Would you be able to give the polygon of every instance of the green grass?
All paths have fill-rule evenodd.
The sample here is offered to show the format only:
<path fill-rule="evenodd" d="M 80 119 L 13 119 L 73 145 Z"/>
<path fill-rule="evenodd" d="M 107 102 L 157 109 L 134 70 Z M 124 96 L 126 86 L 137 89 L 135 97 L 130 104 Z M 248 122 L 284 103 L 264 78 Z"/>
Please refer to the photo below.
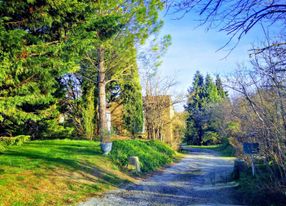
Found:
<path fill-rule="evenodd" d="M 195 148 L 208 149 L 213 150 L 219 152 L 221 156 L 226 157 L 234 157 L 235 155 L 235 150 L 231 145 L 227 143 L 222 143 L 224 144 L 212 145 L 200 145 L 202 146 L 194 145 L 188 145 L 188 147 Z"/>
<path fill-rule="evenodd" d="M 113 141 L 113 149 L 111 153 L 111 157 L 114 162 L 121 167 L 126 167 L 128 164 L 128 156 L 138 156 L 141 164 L 141 170 L 143 173 L 153 171 L 173 161 L 175 156 L 175 152 L 170 148 L 166 145 L 158 141 L 152 141 L 132 140 L 128 140 L 124 141 Z"/>
<path fill-rule="evenodd" d="M 219 145 L 199 145 L 201 146 L 197 145 L 190 145 L 190 147 L 195 148 L 211 149 L 218 149 L 222 147 L 222 144 L 217 144 Z"/>
<path fill-rule="evenodd" d="M 34 141 L 28 142 L 21 146 L 10 146 L 4 153 L 0 155 L 0 206 L 14 205 L 21 206 L 64 205 L 74 205 L 80 201 L 110 189 L 114 188 L 123 183 L 136 181 L 127 171 L 121 169 L 125 166 L 117 163 L 122 160 L 122 156 L 118 157 L 113 153 L 107 157 L 101 154 L 99 142 L 84 141 L 76 140 L 47 140 L 45 141 Z M 165 153 L 173 152 L 161 144 L 155 144 L 147 142 L 135 142 L 128 141 L 116 141 L 114 144 L 114 151 L 120 151 L 121 155 L 138 155 L 134 152 L 139 151 L 138 144 L 140 144 L 142 155 L 140 159 L 143 163 L 144 173 L 171 161 L 171 159 L 162 159 Z M 148 166 L 149 158 L 155 158 L 160 157 L 159 163 L 152 163 L 152 167 Z M 118 149 L 118 145 L 122 146 L 127 145 L 127 150 Z M 135 150 L 128 150 L 134 146 Z M 145 150 L 149 154 L 143 155 Z M 150 153 L 154 149 L 158 151 Z"/>

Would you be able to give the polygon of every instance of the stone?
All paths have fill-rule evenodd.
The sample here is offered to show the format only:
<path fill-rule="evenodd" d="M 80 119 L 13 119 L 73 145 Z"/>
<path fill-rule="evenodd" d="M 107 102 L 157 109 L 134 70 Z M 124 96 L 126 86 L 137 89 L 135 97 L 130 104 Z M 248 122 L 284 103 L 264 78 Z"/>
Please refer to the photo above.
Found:
<path fill-rule="evenodd" d="M 129 165 L 134 166 L 136 171 L 137 172 L 141 172 L 140 163 L 139 158 L 136 156 L 131 156 L 128 158 L 129 164 Z"/>

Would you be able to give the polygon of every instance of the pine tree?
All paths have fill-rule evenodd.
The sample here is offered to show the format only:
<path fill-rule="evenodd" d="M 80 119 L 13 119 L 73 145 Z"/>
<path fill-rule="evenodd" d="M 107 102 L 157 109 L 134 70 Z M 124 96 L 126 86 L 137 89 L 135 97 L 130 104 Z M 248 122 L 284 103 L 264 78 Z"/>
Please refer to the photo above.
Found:
<path fill-rule="evenodd" d="M 204 88 L 205 98 L 208 104 L 209 103 L 214 103 L 219 101 L 220 99 L 220 95 L 219 97 L 218 90 L 216 84 L 214 84 L 213 80 L 209 74 L 207 74 L 205 79 L 205 83 Z"/>
<path fill-rule="evenodd" d="M 203 130 L 202 125 L 200 120 L 201 114 L 205 104 L 204 79 L 204 78 L 198 70 L 195 74 L 192 87 L 188 90 L 188 101 L 186 106 L 185 107 L 186 111 L 190 114 L 186 121 L 186 129 L 185 138 L 188 143 L 196 144 L 200 144 L 203 134 Z"/>
<path fill-rule="evenodd" d="M 225 97 L 226 93 L 220 85 L 220 79 L 217 78 L 215 84 L 212 78 L 208 73 L 204 79 L 200 72 L 196 72 L 194 78 L 192 87 L 188 91 L 188 100 L 187 104 L 185 108 L 189 115 L 186 122 L 187 127 L 185 135 L 185 138 L 188 143 L 195 144 L 199 145 L 206 141 L 205 139 L 217 138 L 218 135 L 216 134 L 217 126 L 216 122 L 212 119 L 211 114 L 208 112 L 213 105 L 221 103 Z"/>
<path fill-rule="evenodd" d="M 224 91 L 221 79 L 219 75 L 216 75 L 216 78 L 215 83 L 217 88 L 218 94 L 222 99 L 226 98 L 227 97 L 227 93 L 228 92 Z"/>
<path fill-rule="evenodd" d="M 121 66 L 124 59 L 116 57 L 116 59 L 110 58 L 114 53 L 120 55 L 122 58 L 122 53 L 125 54 L 127 49 L 133 49 L 134 45 L 144 43 L 144 42 L 150 34 L 157 32 L 162 25 L 162 21 L 159 20 L 159 11 L 163 9 L 163 3 L 159 0 L 146 2 L 136 1 L 128 2 L 130 1 L 100 1 L 97 6 L 98 10 L 98 18 L 93 22 L 94 28 L 98 29 L 97 34 L 98 40 L 96 43 L 97 53 L 96 58 L 98 73 L 98 103 L 99 122 L 98 126 L 102 142 L 110 142 L 110 137 L 108 131 L 106 117 L 106 105 L 107 101 L 106 84 L 112 79 L 108 79 L 108 71 L 114 74 L 124 72 L 125 68 Z M 107 66 L 109 65 L 115 62 L 112 67 Z M 120 47 L 123 50 L 119 50 Z"/>
<path fill-rule="evenodd" d="M 24 132 L 33 133 L 34 136 L 39 136 L 42 129 L 48 129 L 47 135 L 59 126 L 57 119 L 59 115 L 60 105 L 59 106 L 60 98 L 64 96 L 64 89 L 61 84 L 61 78 L 66 74 L 78 70 L 82 52 L 90 48 L 93 43 L 96 36 L 94 32 L 94 28 L 90 27 L 90 23 L 95 19 L 95 2 L 89 1 L 72 1 L 68 0 L 48 1 L 17 1 L 1 1 L 0 4 L 0 111 L 0 130 L 11 135 Z"/>
<path fill-rule="evenodd" d="M 143 127 L 143 103 L 141 91 L 142 89 L 140 83 L 140 81 L 137 67 L 135 67 L 131 73 L 129 81 L 125 81 L 124 85 L 122 85 L 124 95 L 122 96 L 123 102 L 123 117 L 125 125 L 125 127 L 134 137 L 134 134 L 142 131 Z"/>

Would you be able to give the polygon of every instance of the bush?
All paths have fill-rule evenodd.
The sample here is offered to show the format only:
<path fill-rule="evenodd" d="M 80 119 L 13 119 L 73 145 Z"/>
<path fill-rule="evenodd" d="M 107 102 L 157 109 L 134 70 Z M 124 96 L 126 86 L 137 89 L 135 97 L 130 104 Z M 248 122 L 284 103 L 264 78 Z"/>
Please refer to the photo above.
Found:
<path fill-rule="evenodd" d="M 153 171 L 162 166 L 172 162 L 174 158 L 175 152 L 171 148 L 164 144 L 158 141 L 154 141 L 132 140 L 118 140 L 113 142 L 113 148 L 110 154 L 110 158 L 118 165 L 121 167 L 127 167 L 128 163 L 128 158 L 131 156 L 138 156 L 140 161 L 141 167 L 142 172 L 146 172 Z"/>
<path fill-rule="evenodd" d="M 64 125 L 59 124 L 57 120 L 51 119 L 53 120 L 47 120 L 41 123 L 41 132 L 37 135 L 37 139 L 64 139 L 68 137 L 71 137 L 74 131 L 74 128 L 70 127 L 67 127 Z"/>
<path fill-rule="evenodd" d="M 206 132 L 203 137 L 202 142 L 203 145 L 212 145 L 219 144 L 220 142 L 219 134 L 217 132 L 213 132 L 209 131 L 210 132 Z"/>
<path fill-rule="evenodd" d="M 5 152 L 6 148 L 0 141 L 0 153 L 1 153 Z"/>
<path fill-rule="evenodd" d="M 13 145 L 21 145 L 25 142 L 30 140 L 30 136 L 24 135 L 18 135 L 20 136 L 10 137 L 0 137 L 0 153 L 1 153 L 5 152 L 7 147 Z"/>
<path fill-rule="evenodd" d="M 0 150 L 1 152 L 1 147 L 5 147 L 4 148 L 7 146 L 16 145 L 21 145 L 25 142 L 29 141 L 30 140 L 30 136 L 26 135 L 17 135 L 19 136 L 11 137 L 0 137 L 0 144 L 1 142 Z"/>
<path fill-rule="evenodd" d="M 242 172 L 240 177 L 239 182 L 240 187 L 238 189 L 238 193 L 242 200 L 246 200 L 243 203 L 250 205 L 266 206 L 270 205 L 273 206 L 286 205 L 286 200 L 285 189 L 279 184 L 275 185 L 273 181 L 273 177 L 271 177 L 267 168 L 262 165 L 256 165 L 256 173 L 255 177 L 252 176 L 251 167 L 246 171 Z"/>

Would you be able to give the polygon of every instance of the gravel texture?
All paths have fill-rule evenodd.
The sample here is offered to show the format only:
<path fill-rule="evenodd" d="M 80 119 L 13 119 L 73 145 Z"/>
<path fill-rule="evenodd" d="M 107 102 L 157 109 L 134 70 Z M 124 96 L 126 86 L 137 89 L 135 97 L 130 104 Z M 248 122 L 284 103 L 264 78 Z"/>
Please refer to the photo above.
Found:
<path fill-rule="evenodd" d="M 189 149 L 185 157 L 181 161 L 150 177 L 136 184 L 129 185 L 124 188 L 109 192 L 103 195 L 103 197 L 90 199 L 86 202 L 78 204 L 81 206 L 152 206 L 160 205 L 169 206 L 179 205 L 183 206 L 190 205 L 240 205 L 239 202 L 235 197 L 235 189 L 236 185 L 234 182 L 230 182 L 230 175 L 232 171 L 234 158 L 226 158 L 218 156 L 216 152 L 204 149 Z"/>

